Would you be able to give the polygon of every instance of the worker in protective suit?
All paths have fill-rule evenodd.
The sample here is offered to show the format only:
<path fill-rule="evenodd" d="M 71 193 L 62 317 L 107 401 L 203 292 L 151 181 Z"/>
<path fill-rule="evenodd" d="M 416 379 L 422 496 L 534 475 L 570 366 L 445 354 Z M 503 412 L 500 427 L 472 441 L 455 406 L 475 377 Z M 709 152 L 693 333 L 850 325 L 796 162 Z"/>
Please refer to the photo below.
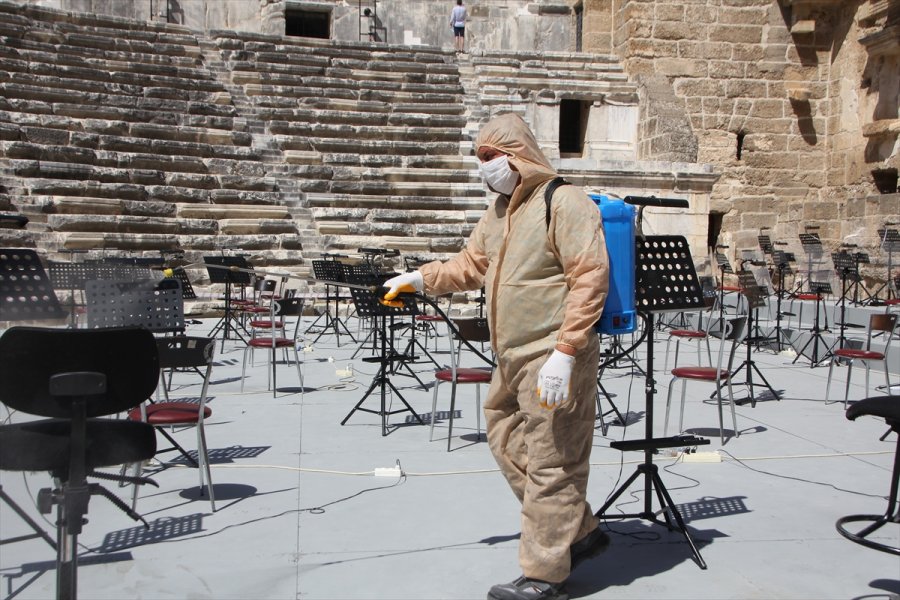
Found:
<path fill-rule="evenodd" d="M 498 195 L 473 230 L 465 249 L 447 262 L 433 262 L 388 280 L 388 300 L 403 291 L 422 291 L 434 295 L 485 288 L 491 340 L 497 364 L 485 404 L 488 443 L 496 461 L 522 505 L 519 556 L 522 576 L 510 583 L 493 586 L 487 597 L 496 600 L 567 598 L 562 586 L 575 564 L 604 550 L 610 539 L 600 529 L 586 498 L 596 405 L 599 341 L 593 327 L 601 315 L 608 289 L 608 262 L 600 212 L 580 188 L 562 185 L 553 196 L 548 227 L 544 195 L 547 184 L 557 176 L 524 121 L 515 114 L 504 114 L 493 119 L 480 130 L 475 148 L 486 183 Z"/>

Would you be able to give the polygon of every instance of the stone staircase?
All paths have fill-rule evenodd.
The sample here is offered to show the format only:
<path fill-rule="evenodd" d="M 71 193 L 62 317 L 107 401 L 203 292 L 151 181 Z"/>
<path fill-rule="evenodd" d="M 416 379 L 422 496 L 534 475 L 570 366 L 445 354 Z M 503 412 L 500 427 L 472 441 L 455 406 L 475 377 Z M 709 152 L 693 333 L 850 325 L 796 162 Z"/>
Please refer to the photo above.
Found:
<path fill-rule="evenodd" d="M 284 152 L 283 174 L 297 180 L 301 194 L 298 205 L 309 210 L 325 252 L 352 252 L 361 247 L 391 247 L 425 258 L 441 257 L 460 248 L 487 202 L 473 159 L 463 159 L 459 153 L 469 137 L 464 130 L 467 119 L 458 69 L 448 54 L 437 49 L 402 47 L 241 34 L 217 31 L 211 33 L 228 67 L 232 84 L 243 86 L 254 118 L 263 121 L 273 141 Z"/>

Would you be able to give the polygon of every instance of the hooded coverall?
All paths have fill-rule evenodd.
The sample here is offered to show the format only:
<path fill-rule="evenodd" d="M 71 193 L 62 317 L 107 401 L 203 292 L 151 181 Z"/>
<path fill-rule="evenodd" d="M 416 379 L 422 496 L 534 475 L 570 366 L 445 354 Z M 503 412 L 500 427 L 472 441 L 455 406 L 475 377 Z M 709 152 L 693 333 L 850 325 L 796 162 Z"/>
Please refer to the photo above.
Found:
<path fill-rule="evenodd" d="M 548 183 L 556 176 L 523 119 L 508 113 L 492 119 L 478 134 L 475 149 L 488 146 L 509 154 L 508 161 L 522 177 L 510 198 L 500 194 L 476 225 L 465 248 L 447 263 L 431 262 L 420 268 L 426 292 L 436 295 L 485 287 L 491 341 L 497 364 L 484 407 L 489 447 L 522 507 L 519 558 L 524 576 L 556 583 L 566 580 L 570 571 L 570 545 L 594 530 L 598 523 L 586 499 L 596 404 L 596 380 L 599 358 L 599 341 L 593 327 L 601 315 L 608 289 L 608 262 L 599 209 L 577 186 L 560 186 L 552 199 L 550 224 L 546 223 L 544 193 Z M 575 356 L 567 401 L 551 411 L 539 406 L 538 371 L 557 345 L 567 346 Z"/>

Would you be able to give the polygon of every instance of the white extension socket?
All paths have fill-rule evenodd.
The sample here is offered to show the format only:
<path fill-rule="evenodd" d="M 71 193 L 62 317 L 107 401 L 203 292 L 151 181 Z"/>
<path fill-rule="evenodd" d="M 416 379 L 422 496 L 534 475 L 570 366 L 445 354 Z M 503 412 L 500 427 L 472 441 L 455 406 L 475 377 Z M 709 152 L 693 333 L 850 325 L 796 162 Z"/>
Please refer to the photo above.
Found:
<path fill-rule="evenodd" d="M 720 463 L 722 459 L 720 454 L 716 452 L 693 452 L 691 453 L 682 453 L 682 459 L 684 463 Z"/>
<path fill-rule="evenodd" d="M 374 476 L 393 477 L 399 477 L 402 475 L 402 471 L 399 466 L 392 466 L 394 467 L 378 468 L 374 468 Z"/>

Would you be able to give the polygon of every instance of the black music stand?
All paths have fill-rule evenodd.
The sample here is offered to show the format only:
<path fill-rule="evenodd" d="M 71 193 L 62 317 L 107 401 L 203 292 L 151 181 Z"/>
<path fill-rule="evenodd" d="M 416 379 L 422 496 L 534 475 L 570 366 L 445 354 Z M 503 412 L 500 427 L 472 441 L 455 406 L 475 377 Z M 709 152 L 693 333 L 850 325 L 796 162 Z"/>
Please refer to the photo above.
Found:
<path fill-rule="evenodd" d="M 900 252 L 900 232 L 896 229 L 886 229 L 878 229 L 878 235 L 882 250 L 888 253 L 887 268 L 887 276 L 885 281 L 871 296 L 870 303 L 874 304 L 877 300 L 878 295 L 882 289 L 887 288 L 886 300 L 890 300 L 896 297 L 900 294 L 900 290 L 896 290 L 892 284 L 893 272 L 893 261 L 892 257 L 894 252 Z"/>
<path fill-rule="evenodd" d="M 62 308 L 36 251 L 29 249 L 0 249 L 0 321 L 12 322 L 51 319 L 66 319 L 67 313 Z M 1 545 L 38 538 L 43 539 L 56 551 L 57 545 L 50 535 L 33 519 L 7 494 L 0 484 L 0 499 L 4 502 L 32 529 L 33 533 L 0 540 Z"/>
<path fill-rule="evenodd" d="M 780 353 L 783 345 L 783 333 L 781 325 L 782 317 L 787 316 L 794 316 L 794 313 L 787 312 L 783 312 L 781 306 L 786 293 L 785 284 L 785 275 L 793 272 L 789 264 L 796 261 L 794 253 L 777 250 L 773 250 L 772 256 L 774 264 L 778 273 L 778 281 L 776 289 L 776 351 Z"/>
<path fill-rule="evenodd" d="M 804 251 L 807 257 L 807 286 L 811 284 L 813 276 L 813 263 L 821 259 L 824 251 L 818 233 L 800 233 L 799 238 Z"/>
<path fill-rule="evenodd" d="M 645 319 L 647 358 L 645 385 L 646 396 L 645 439 L 637 440 L 614 441 L 609 446 L 624 451 L 644 451 L 644 461 L 636 467 L 635 472 L 616 490 L 596 513 L 597 518 L 618 519 L 641 518 L 680 532 L 685 538 L 700 569 L 707 569 L 706 564 L 689 534 L 684 520 L 661 479 L 658 466 L 653 463 L 653 455 L 659 448 L 671 448 L 709 444 L 709 440 L 690 435 L 681 435 L 663 438 L 653 438 L 653 421 L 655 386 L 653 374 L 653 347 L 654 313 L 704 307 L 703 296 L 693 264 L 687 240 L 681 236 L 649 236 L 636 239 L 636 304 L 639 312 Z M 606 516 L 603 515 L 639 477 L 643 477 L 644 489 L 643 510 L 637 513 Z M 653 510 L 654 492 L 665 520 L 661 520 Z"/>
<path fill-rule="evenodd" d="M 843 348 L 846 341 L 845 331 L 847 327 L 857 327 L 853 324 L 847 323 L 846 318 L 846 303 L 849 291 L 848 281 L 859 281 L 860 277 L 857 261 L 853 255 L 843 249 L 842 251 L 831 254 L 835 269 L 841 280 L 841 296 L 838 301 L 840 308 L 839 336 L 837 346 L 839 348 Z"/>
<path fill-rule="evenodd" d="M 810 281 L 809 284 L 810 293 L 815 296 L 813 328 L 810 331 L 810 337 L 798 352 L 792 363 L 796 363 L 803 355 L 804 351 L 812 344 L 812 352 L 810 358 L 810 368 L 814 368 L 827 360 L 830 356 L 830 349 L 821 334 L 822 331 L 827 331 L 827 315 L 824 329 L 820 327 L 820 307 L 824 300 L 824 295 L 833 293 L 830 283 L 824 282 L 816 282 Z M 820 359 L 818 350 L 820 342 L 827 350 L 825 354 Z"/>
<path fill-rule="evenodd" d="M 720 328 L 724 320 L 724 306 L 725 282 L 725 274 L 735 274 L 726 255 L 719 252 L 715 252 L 715 259 L 720 272 L 718 291 L 719 319 Z"/>
<path fill-rule="evenodd" d="M 212 329 L 208 337 L 215 338 L 221 330 L 222 336 L 221 347 L 223 351 L 225 340 L 230 340 L 233 332 L 242 342 L 246 341 L 237 329 L 243 330 L 244 334 L 249 337 L 249 333 L 240 321 L 232 305 L 232 286 L 236 284 L 242 286 L 249 285 L 251 281 L 250 266 L 245 256 L 205 256 L 204 258 L 211 284 L 225 284 L 224 301 L 224 315 Z"/>
<path fill-rule="evenodd" d="M 753 373 L 757 374 L 765 386 L 777 400 L 781 400 L 779 395 L 760 371 L 752 359 L 752 348 L 754 341 L 751 337 L 758 309 L 767 305 L 762 292 L 752 272 L 745 270 L 740 270 L 737 274 L 743 294 L 747 300 L 748 306 L 748 317 L 747 330 L 750 334 L 744 341 L 747 346 L 746 359 L 734 371 L 732 375 L 739 373 L 742 369 L 746 369 L 746 379 L 742 383 L 748 386 L 749 390 L 751 407 L 756 407 L 756 400 L 754 388 Z M 742 382 L 734 382 L 740 386 Z M 738 405 L 742 402 L 734 402 Z"/>
<path fill-rule="evenodd" d="M 363 362 L 379 363 L 380 367 L 368 389 L 359 401 L 339 424 L 344 425 L 357 410 L 381 416 L 382 437 L 387 435 L 387 416 L 407 411 L 411 413 L 420 424 L 425 424 L 421 417 L 411 407 L 395 385 L 390 381 L 390 376 L 395 370 L 394 363 L 403 361 L 404 357 L 394 351 L 393 344 L 389 339 L 389 331 L 388 318 L 392 319 L 397 316 L 410 316 L 418 313 L 418 306 L 415 299 L 402 296 L 398 297 L 403 303 L 403 307 L 390 307 L 379 302 L 379 294 L 374 290 L 367 290 L 354 287 L 350 290 L 358 315 L 365 318 L 371 318 L 376 325 L 378 343 L 380 344 L 380 356 L 363 358 Z M 378 410 L 361 407 L 363 403 L 377 387 L 380 392 L 380 406 Z M 388 411 L 387 402 L 387 388 L 402 402 L 404 408 Z M 381 283 L 370 279 L 369 283 L 357 280 L 351 283 L 379 285 Z"/>
<path fill-rule="evenodd" d="M 759 246 L 765 255 L 772 255 L 774 250 L 771 239 L 769 235 L 758 235 L 757 237 Z"/>
<path fill-rule="evenodd" d="M 313 344 L 317 343 L 320 338 L 328 332 L 333 332 L 336 337 L 337 346 L 340 347 L 340 338 L 342 330 L 355 344 L 356 340 L 339 316 L 340 302 L 342 298 L 339 293 L 340 287 L 326 284 L 325 301 L 325 312 L 317 317 L 315 321 L 307 328 L 306 333 L 310 333 L 315 327 L 319 320 L 324 318 L 325 322 L 317 337 L 313 340 Z M 336 282 L 344 282 L 343 263 L 336 260 L 313 260 L 312 263 L 315 279 Z M 334 301 L 334 315 L 331 311 L 331 301 Z"/>

